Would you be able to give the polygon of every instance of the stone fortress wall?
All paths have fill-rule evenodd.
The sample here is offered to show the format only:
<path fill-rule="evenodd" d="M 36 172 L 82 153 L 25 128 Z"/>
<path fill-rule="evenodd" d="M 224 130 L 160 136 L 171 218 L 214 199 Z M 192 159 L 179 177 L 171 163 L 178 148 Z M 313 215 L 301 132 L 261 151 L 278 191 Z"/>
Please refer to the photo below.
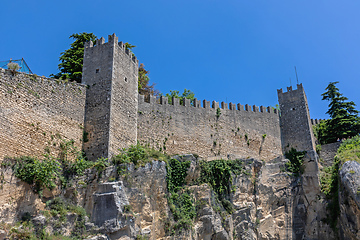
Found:
<path fill-rule="evenodd" d="M 59 154 L 59 144 L 64 140 L 68 140 L 73 139 L 77 147 L 81 149 L 82 144 L 85 102 L 86 86 L 81 84 L 69 83 L 65 83 L 59 80 L 20 73 L 13 75 L 11 71 L 0 68 L 0 162 L 6 156 L 19 156 L 24 155 L 41 156 L 47 152 L 55 156 Z"/>
<path fill-rule="evenodd" d="M 273 159 L 282 154 L 281 147 L 279 120 L 279 115 L 270 108 L 259 107 L 253 106 L 252 110 L 249 105 L 245 105 L 246 111 L 242 105 L 238 104 L 238 109 L 235 108 L 235 104 L 230 103 L 228 108 L 228 104 L 213 102 L 210 107 L 210 102 L 203 100 L 203 107 L 197 99 L 191 105 L 189 99 L 185 99 L 182 105 L 179 104 L 179 99 L 173 98 L 172 104 L 168 104 L 168 100 L 165 96 L 160 98 L 159 104 L 154 96 L 144 100 L 144 96 L 139 95 L 138 130 L 138 135 L 137 139 L 142 143 L 155 147 L 165 149 L 170 154 L 175 154 L 196 153 L 201 157 L 209 159 L 230 158 L 240 157 L 243 158 L 253 158 L 267 160 Z"/>
<path fill-rule="evenodd" d="M 178 154 L 193 153 L 207 159 L 232 158 L 236 157 L 268 160 L 281 156 L 285 139 L 291 139 L 293 132 L 291 123 L 295 121 L 289 114 L 285 129 L 280 122 L 280 117 L 276 109 L 246 105 L 221 103 L 204 101 L 202 107 L 198 99 L 191 104 L 189 99 L 184 99 L 183 104 L 179 105 L 179 99 L 173 99 L 172 104 L 168 104 L 168 99 L 164 97 L 157 99 L 151 96 L 146 99 L 137 93 L 137 80 L 138 60 L 127 50 L 113 33 L 106 44 L 104 38 L 98 39 L 96 46 L 91 42 L 85 44 L 83 76 L 83 84 L 63 83 L 58 80 L 39 77 L 34 80 L 34 76 L 21 73 L 14 75 L 8 70 L 1 71 L 0 88 L 1 93 L 0 106 L 1 133 L 0 138 L 0 156 L 41 155 L 46 147 L 53 151 L 58 143 L 53 140 L 55 136 L 67 139 L 74 139 L 77 147 L 82 146 L 88 157 L 93 160 L 99 157 L 109 157 L 118 153 L 119 149 L 139 142 L 165 151 L 170 154 Z M 287 107 L 294 103 L 296 107 L 307 108 L 306 97 L 301 84 L 297 90 L 288 89 L 290 94 L 280 92 L 279 97 L 280 107 L 285 103 Z M 295 116 L 309 123 L 303 132 L 304 136 L 311 138 L 309 130 L 310 122 L 307 109 Z M 301 100 L 288 102 L 287 95 Z M 82 144 L 83 132 L 89 140 Z M 298 137 L 301 143 L 302 131 Z M 300 129 L 295 123 L 295 129 Z"/>

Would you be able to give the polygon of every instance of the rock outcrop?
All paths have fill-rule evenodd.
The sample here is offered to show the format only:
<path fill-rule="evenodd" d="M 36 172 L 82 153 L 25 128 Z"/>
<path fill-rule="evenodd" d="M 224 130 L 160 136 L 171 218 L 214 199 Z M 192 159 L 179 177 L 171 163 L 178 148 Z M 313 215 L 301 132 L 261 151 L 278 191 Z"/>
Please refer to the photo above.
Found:
<path fill-rule="evenodd" d="M 346 240 L 355 239 L 360 239 L 360 163 L 353 161 L 346 161 L 343 165 L 340 171 L 340 184 L 339 195 L 340 213 L 340 217 L 339 221 L 341 238 Z"/>

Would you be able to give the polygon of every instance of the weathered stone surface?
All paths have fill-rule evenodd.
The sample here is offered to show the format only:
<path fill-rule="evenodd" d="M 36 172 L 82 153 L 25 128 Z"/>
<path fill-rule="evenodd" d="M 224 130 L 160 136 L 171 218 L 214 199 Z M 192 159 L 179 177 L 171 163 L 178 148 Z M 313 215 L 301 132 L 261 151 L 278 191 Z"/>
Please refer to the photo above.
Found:
<path fill-rule="evenodd" d="M 342 166 L 340 172 L 341 183 L 348 192 L 350 196 L 355 202 L 357 205 L 359 209 L 360 207 L 360 165 L 358 162 L 352 161 L 346 161 Z"/>
<path fill-rule="evenodd" d="M 84 240 L 108 240 L 108 237 L 105 235 L 99 235 L 97 236 L 91 237 Z"/>
<path fill-rule="evenodd" d="M 0 240 L 2 240 L 6 239 L 7 235 L 6 231 L 4 230 L 0 230 Z"/>
<path fill-rule="evenodd" d="M 129 202 L 126 193 L 125 193 L 123 184 L 120 180 L 119 182 L 109 182 L 103 183 L 98 185 L 97 193 L 94 194 L 94 204 L 92 216 L 92 220 L 97 227 L 103 228 L 105 232 L 112 233 L 117 231 L 123 228 L 124 223 L 120 219 L 123 214 L 123 209 L 125 205 L 129 205 Z"/>
<path fill-rule="evenodd" d="M 339 189 L 340 215 L 339 221 L 340 229 L 340 234 L 342 239 L 349 240 L 356 239 L 360 239 L 360 197 L 360 163 L 353 161 L 346 161 L 343 165 L 340 171 L 340 191 Z"/>
<path fill-rule="evenodd" d="M 37 156 L 43 156 L 45 147 L 53 156 L 58 156 L 60 152 L 57 146 L 65 139 L 68 140 L 73 139 L 75 144 L 78 148 L 82 147 L 82 141 L 84 118 L 86 86 L 80 84 L 70 83 L 65 83 L 59 80 L 21 73 L 17 73 L 14 77 L 9 70 L 0 72 L 0 162 L 6 155 L 11 157 L 24 155 Z"/>

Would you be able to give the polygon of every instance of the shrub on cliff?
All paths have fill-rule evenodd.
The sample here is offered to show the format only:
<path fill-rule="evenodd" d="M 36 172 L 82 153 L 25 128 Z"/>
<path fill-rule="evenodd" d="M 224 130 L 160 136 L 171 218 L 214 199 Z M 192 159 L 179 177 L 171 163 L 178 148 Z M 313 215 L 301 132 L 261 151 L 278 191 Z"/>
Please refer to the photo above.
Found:
<path fill-rule="evenodd" d="M 167 170 L 167 174 L 166 178 L 168 191 L 169 193 L 168 198 L 168 202 L 169 206 L 174 218 L 175 224 L 172 226 L 174 230 L 188 229 L 191 225 L 192 227 L 192 222 L 196 215 L 194 200 L 190 193 L 188 189 L 184 188 L 185 183 L 185 179 L 187 175 L 188 168 L 190 167 L 190 161 L 182 161 L 175 159 L 169 159 L 166 166 Z"/>
<path fill-rule="evenodd" d="M 52 189 L 56 188 L 56 180 L 59 175 L 61 169 L 60 164 L 57 160 L 51 157 L 48 157 L 42 160 L 35 158 L 27 156 L 22 156 L 24 157 L 15 158 L 15 163 L 13 166 L 14 173 L 16 177 L 29 184 L 32 186 L 35 192 L 38 192 L 45 188 Z"/>
<path fill-rule="evenodd" d="M 304 172 L 303 159 L 306 153 L 306 151 L 297 151 L 296 149 L 292 148 L 287 152 L 285 154 L 286 158 L 290 160 L 286 164 L 287 170 L 293 173 L 297 176 L 303 173 Z"/>
<path fill-rule="evenodd" d="M 356 161 L 360 163 L 360 135 L 358 135 L 354 137 L 343 141 L 343 142 L 340 146 L 337 153 L 337 157 L 340 159 L 342 164 L 347 161 Z"/>

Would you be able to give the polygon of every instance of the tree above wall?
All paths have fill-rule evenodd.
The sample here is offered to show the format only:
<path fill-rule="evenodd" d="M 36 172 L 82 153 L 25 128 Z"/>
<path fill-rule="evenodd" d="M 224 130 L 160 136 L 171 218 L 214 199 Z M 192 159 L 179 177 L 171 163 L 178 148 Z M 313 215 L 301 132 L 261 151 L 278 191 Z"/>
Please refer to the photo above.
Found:
<path fill-rule="evenodd" d="M 82 75 L 83 60 L 84 50 L 84 43 L 91 40 L 95 43 L 97 37 L 92 33 L 87 33 L 83 32 L 78 34 L 76 33 L 71 35 L 70 37 L 76 40 L 71 44 L 70 48 L 61 53 L 61 55 L 59 59 L 60 61 L 58 68 L 60 72 L 52 76 L 56 78 L 63 79 L 69 79 L 76 82 L 81 83 Z"/>
<path fill-rule="evenodd" d="M 320 122 L 315 128 L 315 132 L 320 143 L 323 144 L 335 142 L 342 139 L 352 137 L 358 135 L 360 132 L 360 119 L 358 115 L 358 112 L 355 108 L 356 104 L 352 101 L 348 101 L 348 98 L 343 96 L 339 91 L 339 90 L 335 85 L 339 82 L 330 82 L 326 89 L 327 91 L 322 94 L 322 100 L 329 101 L 329 108 L 326 113 L 330 115 L 330 119 Z"/>

